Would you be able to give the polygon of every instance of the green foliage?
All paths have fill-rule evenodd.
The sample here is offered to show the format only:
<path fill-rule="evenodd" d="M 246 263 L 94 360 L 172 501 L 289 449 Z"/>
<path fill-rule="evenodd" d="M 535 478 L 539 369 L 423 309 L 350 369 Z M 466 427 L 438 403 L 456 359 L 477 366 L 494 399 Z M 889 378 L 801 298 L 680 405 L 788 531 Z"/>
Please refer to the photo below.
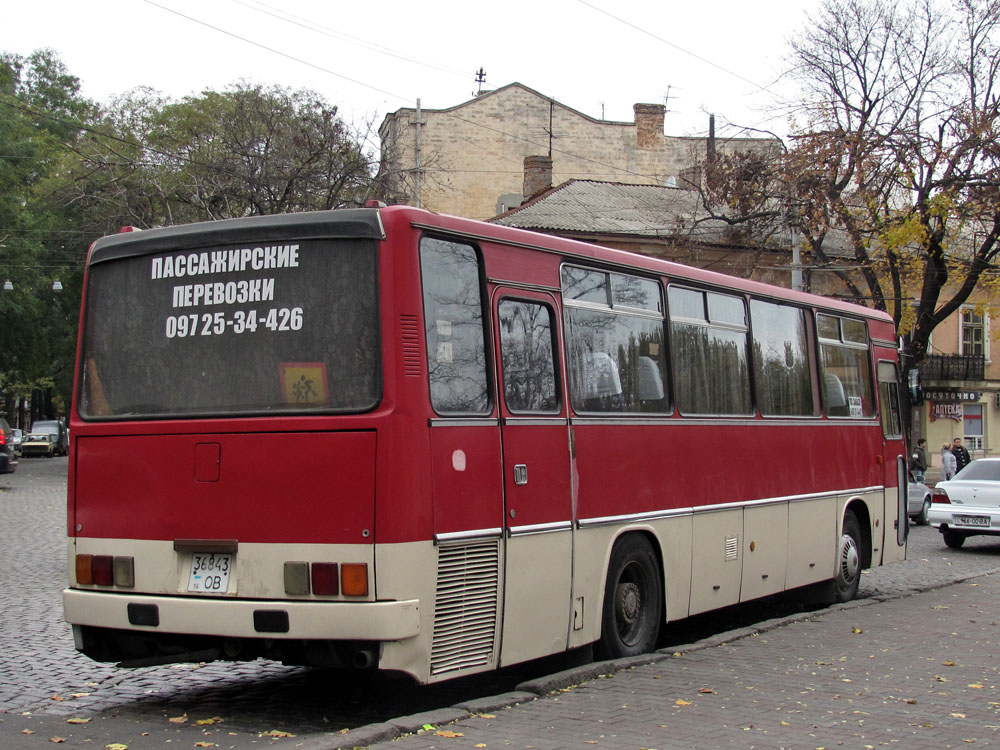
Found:
<path fill-rule="evenodd" d="M 115 233 L 124 225 L 148 227 L 261 214 L 323 209 L 362 204 L 373 191 L 373 161 L 333 107 L 315 93 L 245 83 L 172 102 L 151 89 L 135 89 L 102 108 L 80 96 L 79 82 L 51 50 L 40 50 L 26 57 L 0 53 L 0 285 L 9 279 L 14 290 L 0 293 L 0 409 L 13 413 L 27 396 L 47 411 L 65 413 L 69 406 L 84 263 L 89 244 L 100 235 Z M 61 294 L 51 291 L 55 279 L 64 286 Z"/>
<path fill-rule="evenodd" d="M 89 117 L 96 109 L 79 95 L 79 84 L 50 50 L 40 50 L 27 57 L 0 54 L 0 283 L 10 281 L 14 289 L 0 292 L 0 399 L 11 416 L 22 399 L 35 394 L 36 402 L 68 404 L 71 381 L 83 256 L 87 247 L 79 247 L 70 212 L 54 196 L 49 188 L 66 159 L 65 145 L 79 139 L 79 119 Z M 52 283 L 57 279 L 65 286 L 61 295 L 51 292 Z"/>

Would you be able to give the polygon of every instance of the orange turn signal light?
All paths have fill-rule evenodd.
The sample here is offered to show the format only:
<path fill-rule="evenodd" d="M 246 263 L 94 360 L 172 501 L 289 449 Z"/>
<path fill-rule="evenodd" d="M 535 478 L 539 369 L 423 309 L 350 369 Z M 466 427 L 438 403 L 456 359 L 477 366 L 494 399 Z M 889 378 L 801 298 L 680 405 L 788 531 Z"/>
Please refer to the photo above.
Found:
<path fill-rule="evenodd" d="M 343 594 L 347 596 L 368 596 L 368 584 L 367 563 L 345 563 L 341 565 L 341 589 Z"/>

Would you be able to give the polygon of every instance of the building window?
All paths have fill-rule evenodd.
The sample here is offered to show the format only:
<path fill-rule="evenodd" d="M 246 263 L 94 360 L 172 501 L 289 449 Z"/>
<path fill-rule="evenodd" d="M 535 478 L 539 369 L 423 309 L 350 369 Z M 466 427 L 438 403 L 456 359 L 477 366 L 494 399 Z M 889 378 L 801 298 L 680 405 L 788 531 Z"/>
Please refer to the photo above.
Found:
<path fill-rule="evenodd" d="M 974 309 L 966 308 L 961 311 L 961 354 L 967 356 L 981 356 L 988 358 L 986 343 L 986 324 L 983 315 L 976 313 Z"/>
<path fill-rule="evenodd" d="M 971 451 L 982 451 L 984 447 L 984 417 L 982 404 L 964 404 L 963 412 L 964 441 L 967 449 Z"/>

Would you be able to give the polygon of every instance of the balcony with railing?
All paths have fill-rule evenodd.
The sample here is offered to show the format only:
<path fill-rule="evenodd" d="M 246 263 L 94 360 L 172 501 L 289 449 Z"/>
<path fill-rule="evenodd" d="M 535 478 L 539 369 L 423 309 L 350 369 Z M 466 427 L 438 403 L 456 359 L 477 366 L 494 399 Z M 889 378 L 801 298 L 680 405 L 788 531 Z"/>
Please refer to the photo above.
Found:
<path fill-rule="evenodd" d="M 929 355 L 920 363 L 921 381 L 925 384 L 932 381 L 982 381 L 985 377 L 985 357 L 981 355 L 959 355 Z"/>

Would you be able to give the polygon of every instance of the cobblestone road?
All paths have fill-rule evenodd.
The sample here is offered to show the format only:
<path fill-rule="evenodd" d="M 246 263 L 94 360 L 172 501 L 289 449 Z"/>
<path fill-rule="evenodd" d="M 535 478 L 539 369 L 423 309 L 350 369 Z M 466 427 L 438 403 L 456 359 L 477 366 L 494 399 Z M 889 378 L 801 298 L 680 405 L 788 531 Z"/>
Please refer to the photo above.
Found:
<path fill-rule="evenodd" d="M 90 661 L 74 652 L 70 630 L 62 620 L 60 592 L 66 582 L 65 501 L 66 458 L 22 460 L 15 475 L 0 475 L 0 561 L 5 573 L 0 579 L 0 719 L 30 711 L 36 716 L 117 715 L 162 727 L 168 717 L 189 715 L 192 719 L 222 715 L 230 737 L 258 737 L 260 732 L 288 730 L 302 736 L 384 722 L 400 716 L 444 708 L 514 690 L 514 686 L 572 666 L 572 660 L 556 659 L 493 675 L 425 688 L 414 688 L 409 682 L 377 675 L 348 681 L 319 670 L 292 668 L 265 661 L 124 670 Z M 932 588 L 1000 568 L 1000 542 L 987 538 L 969 539 L 962 550 L 947 550 L 936 531 L 924 526 L 912 529 L 908 561 L 865 574 L 860 593 L 861 598 L 887 598 Z M 801 611 L 797 601 L 771 601 L 695 618 L 671 628 L 667 645 L 691 642 L 707 635 Z M 712 650 L 698 658 L 712 662 Z M 236 739 L 223 746 L 243 747 Z"/>

